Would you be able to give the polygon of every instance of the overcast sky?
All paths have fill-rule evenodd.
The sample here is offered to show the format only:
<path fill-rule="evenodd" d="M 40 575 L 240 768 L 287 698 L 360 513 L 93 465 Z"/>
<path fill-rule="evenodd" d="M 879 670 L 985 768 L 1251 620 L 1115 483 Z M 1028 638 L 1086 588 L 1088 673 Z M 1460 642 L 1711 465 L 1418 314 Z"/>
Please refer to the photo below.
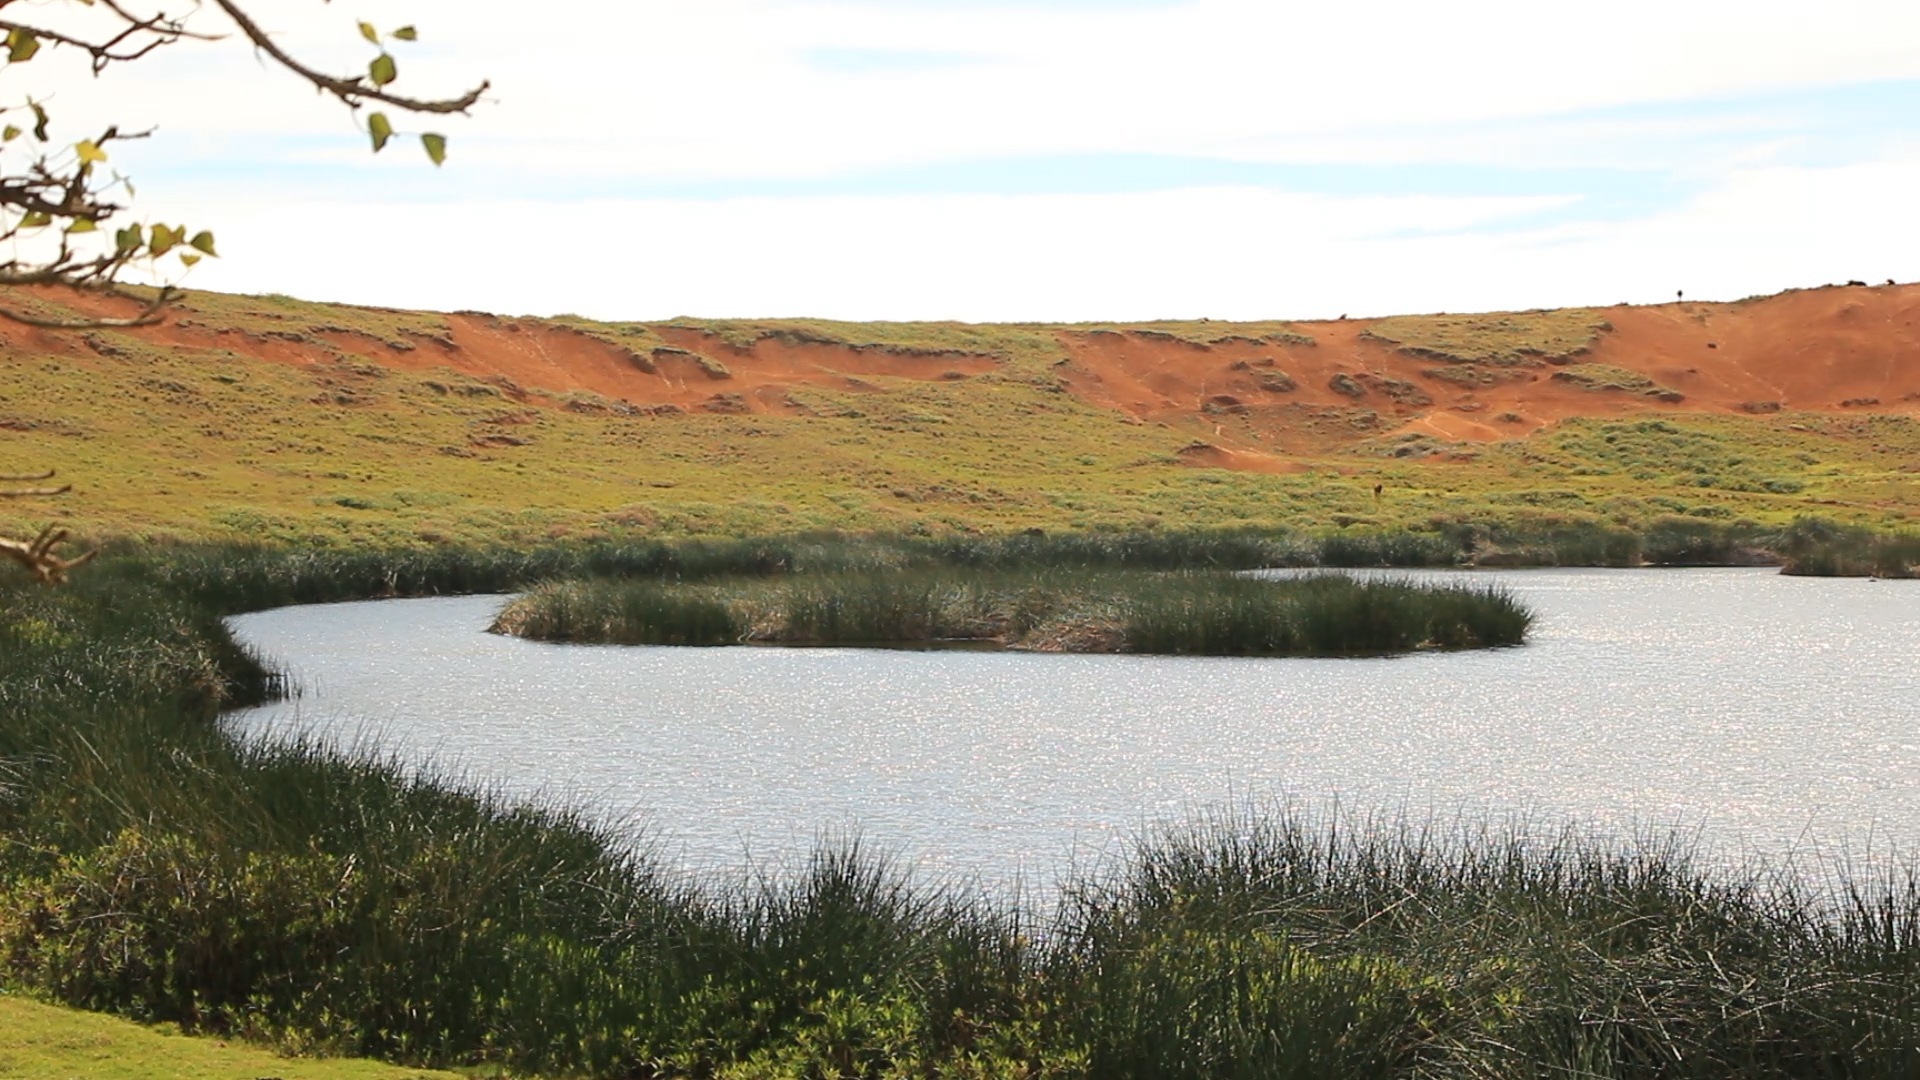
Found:
<path fill-rule="evenodd" d="M 495 88 L 470 119 L 445 123 L 452 156 L 436 171 L 413 143 L 371 155 L 352 118 L 232 42 L 191 45 L 94 80 L 46 55 L 0 73 L 0 97 L 55 93 L 56 137 L 81 138 L 93 122 L 160 125 L 152 141 L 117 152 L 113 163 L 136 178 L 142 216 L 216 229 L 224 256 L 193 271 L 190 286 L 399 306 L 642 319 L 681 315 L 1000 320 L 1274 318 L 1494 309 L 1741 296 L 1830 281 L 1920 279 L 1920 4 L 1877 0 L 1617 0 L 1607 3 L 1218 0 L 584 0 L 254 0 L 253 11 L 292 48 L 336 68 L 362 68 L 370 55 L 353 22 L 420 25 L 421 42 L 397 47 L 403 91 L 429 95 L 486 76 Z"/>

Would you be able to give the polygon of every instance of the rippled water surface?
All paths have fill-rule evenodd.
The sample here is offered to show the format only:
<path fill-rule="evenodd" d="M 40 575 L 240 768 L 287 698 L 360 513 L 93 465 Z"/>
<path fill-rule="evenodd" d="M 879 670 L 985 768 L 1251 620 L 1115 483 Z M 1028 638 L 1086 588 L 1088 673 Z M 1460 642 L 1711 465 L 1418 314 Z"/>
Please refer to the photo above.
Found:
<path fill-rule="evenodd" d="M 483 633 L 503 597 L 387 601 L 287 608 L 233 619 L 242 640 L 289 669 L 304 692 L 296 701 L 232 714 L 233 724 L 260 737 L 376 738 L 382 747 L 520 792 L 556 794 L 636 819 L 696 863 L 730 865 L 805 851 L 820 834 L 852 828 L 924 866 L 1005 881 L 1014 871 L 1041 882 L 1158 820 L 1245 798 L 1285 797 L 1367 810 L 1565 817 L 1612 826 L 1680 824 L 1728 847 L 1772 852 L 1875 842 L 1920 847 L 1920 583 L 1782 578 L 1770 570 L 1524 571 L 1471 576 L 1508 585 L 1540 614 L 1532 645 L 1510 650 L 1359 660 L 1176 658 L 834 649 L 605 647 L 537 644 Z"/>

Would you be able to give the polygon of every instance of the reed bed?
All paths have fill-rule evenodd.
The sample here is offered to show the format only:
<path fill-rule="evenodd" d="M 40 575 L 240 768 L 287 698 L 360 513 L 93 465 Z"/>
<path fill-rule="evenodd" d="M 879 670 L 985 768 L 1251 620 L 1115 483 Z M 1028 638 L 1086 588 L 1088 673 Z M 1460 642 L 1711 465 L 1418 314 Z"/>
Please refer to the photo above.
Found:
<path fill-rule="evenodd" d="M 1907 578 L 1920 577 L 1920 531 L 1907 530 L 1878 532 L 1860 528 L 1848 528 L 1817 519 L 1803 519 L 1789 528 L 1784 539 L 1786 558 L 1782 573 L 1801 576 Z"/>
<path fill-rule="evenodd" d="M 509 591 L 552 580 L 606 576 L 690 583 L 725 578 L 946 569 L 1022 573 L 1046 571 L 1227 571 L 1275 568 L 1706 565 L 1766 561 L 1818 534 L 1899 537 L 1810 521 L 1785 534 L 1746 523 L 1672 517 L 1658 519 L 1641 532 L 1591 521 L 1544 519 L 1521 525 L 1438 519 L 1422 530 L 1347 529 L 1321 536 L 1282 531 L 1210 530 L 1103 533 L 920 536 L 823 533 L 750 538 L 600 539 L 559 542 L 531 548 L 445 545 L 419 547 L 291 547 L 247 544 L 116 545 L 129 573 L 229 612 L 348 599 Z"/>
<path fill-rule="evenodd" d="M 1920 1067 L 1920 894 L 1913 865 L 1892 860 L 1835 869 L 1830 890 L 1760 867 L 1716 869 L 1672 837 L 1614 838 L 1495 825 L 1440 827 L 1299 813 L 1286 807 L 1240 808 L 1147 832 L 1133 850 L 1060 884 L 1058 905 L 1042 910 L 949 883 L 918 880 L 858 841 L 826 842 L 807 865 L 694 878 L 642 843 L 564 805 L 522 803 L 361 750 L 238 743 L 217 723 L 217 709 L 271 694 L 272 677 L 228 638 L 218 616 L 285 580 L 223 593 L 163 565 L 108 559 L 63 591 L 0 583 L 0 986 L 91 1008 L 307 1050 L 554 1076 L 849 1080 L 892 1078 L 1186 1078 L 1900 1077 Z"/>
<path fill-rule="evenodd" d="M 778 644 L 922 646 L 980 641 L 1025 650 L 1224 655 L 1375 655 L 1421 648 L 1478 648 L 1521 644 L 1533 618 L 1525 606 L 1499 587 L 1357 580 L 1336 573 L 1278 580 L 1223 573 L 1122 571 L 1070 569 L 960 573 L 945 569 L 798 575 L 777 580 L 732 579 L 695 583 L 610 579 L 551 583 L 537 587 L 505 607 L 492 629 L 537 640 L 624 644 Z"/>

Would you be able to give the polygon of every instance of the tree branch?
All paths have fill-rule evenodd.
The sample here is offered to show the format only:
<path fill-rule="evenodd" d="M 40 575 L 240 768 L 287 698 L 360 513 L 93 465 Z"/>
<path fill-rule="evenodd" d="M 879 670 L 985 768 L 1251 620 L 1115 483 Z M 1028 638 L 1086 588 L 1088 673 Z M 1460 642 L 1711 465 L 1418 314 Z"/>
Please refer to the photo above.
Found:
<path fill-rule="evenodd" d="M 476 104 L 491 84 L 486 81 L 457 98 L 437 101 L 416 99 L 390 94 L 376 87 L 368 86 L 361 77 L 341 78 L 326 75 L 306 66 L 277 45 L 233 0 L 213 0 L 227 14 L 254 45 L 284 67 L 324 91 L 331 93 L 353 109 L 367 101 L 382 102 L 411 112 L 444 114 L 463 113 Z"/>
<path fill-rule="evenodd" d="M 73 559 L 63 559 L 52 554 L 52 549 L 68 539 L 68 530 L 49 525 L 31 542 L 0 538 L 0 554 L 19 562 L 41 583 L 49 585 L 63 584 L 67 581 L 69 571 L 91 560 L 97 555 L 97 551 L 89 551 Z"/>

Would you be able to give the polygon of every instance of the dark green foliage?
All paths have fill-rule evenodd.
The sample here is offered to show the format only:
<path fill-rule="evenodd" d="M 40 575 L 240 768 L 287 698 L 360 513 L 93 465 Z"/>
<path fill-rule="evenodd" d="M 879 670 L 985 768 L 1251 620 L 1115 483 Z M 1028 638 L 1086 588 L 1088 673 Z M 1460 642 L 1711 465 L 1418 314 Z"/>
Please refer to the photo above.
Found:
<path fill-rule="evenodd" d="M 1058 979 L 1075 998 L 1065 1014 L 1102 1075 L 1168 1078 L 1232 1076 L 1761 1077 L 1895 1076 L 1915 1064 L 1920 966 L 1912 945 L 1920 915 L 1910 875 L 1881 880 L 1834 914 L 1793 880 L 1751 872 L 1708 872 L 1670 839 L 1620 845 L 1569 832 L 1554 837 L 1482 828 L 1442 835 L 1390 822 L 1311 822 L 1281 811 L 1213 818 L 1151 838 L 1109 881 L 1080 885 L 1064 913 Z"/>
<path fill-rule="evenodd" d="M 609 579 L 544 585 L 515 600 L 499 615 L 494 630 L 542 640 L 621 643 L 722 644 L 744 641 L 823 645 L 917 645 L 976 640 L 1042 650 L 1241 655 L 1375 655 L 1423 647 L 1466 648 L 1521 644 L 1531 620 L 1531 613 L 1501 589 L 1364 581 L 1328 574 L 1278 579 L 1217 572 L 1164 572 L 1069 569 L 1014 571 L 892 570 L 863 573 L 797 574 L 773 581 L 725 579 L 697 585 Z"/>
<path fill-rule="evenodd" d="M 1805 576 L 1835 576 L 1905 578 L 1920 576 L 1920 532 L 1909 531 L 1880 533 L 1812 518 L 1802 518 L 1786 531 L 1783 546 L 1787 559 L 1782 573 Z"/>
<path fill-rule="evenodd" d="M 1167 579 L 1154 589 L 1144 589 L 1127 610 L 1126 647 L 1135 652 L 1229 655 L 1373 655 L 1405 651 L 1421 646 L 1464 648 L 1521 644 L 1533 618 L 1530 612 L 1503 589 L 1465 586 L 1432 586 L 1401 582 L 1361 582 L 1342 575 L 1322 574 L 1299 579 L 1276 581 L 1230 576 Z"/>
<path fill-rule="evenodd" d="M 194 545 L 139 552 L 156 580 L 200 598 L 230 613 L 298 603 L 312 603 L 372 597 L 445 595 L 508 591 L 537 581 L 585 574 L 695 580 L 726 574 L 777 574 L 792 570 L 801 557 L 792 541 L 747 539 L 700 541 L 603 541 L 534 547 L 287 548 L 274 546 Z"/>
<path fill-rule="evenodd" d="M 349 586 L 253 553 L 256 577 L 226 590 L 214 568 L 175 552 L 159 565 L 108 559 L 66 590 L 0 585 L 0 983 L 62 1000 L 198 1030 L 261 1036 L 294 1048 L 364 1052 L 412 1062 L 506 1066 L 518 1073 L 626 1077 L 1212 1079 L 1218 1077 L 1898 1077 L 1920 1068 L 1920 889 L 1906 866 L 1868 865 L 1830 901 L 1791 878 L 1698 868 L 1681 846 L 1482 830 L 1439 835 L 1386 823 L 1304 819 L 1281 810 L 1225 816 L 1157 834 L 1103 872 L 1072 879 L 1051 918 L 911 878 L 856 843 L 833 845 L 795 871 L 695 881 L 563 807 L 518 804 L 360 752 L 236 743 L 214 721 L 218 706 L 264 697 L 272 678 L 228 639 L 217 615 L 283 589 L 352 596 Z M 1298 595 L 1393 610 L 1402 586 L 1310 577 Z M 1211 588 L 1227 607 L 1271 595 L 1257 580 L 1151 574 L 1171 591 Z M 1441 590 L 1430 618 L 1482 635 Z M 479 579 L 417 569 L 391 579 L 414 585 Z M 692 588 L 657 576 L 632 583 L 660 590 Z M 359 584 L 384 593 L 390 579 L 369 569 Z M 513 573 L 565 560 L 535 552 Z M 721 550 L 710 566 L 760 557 Z"/>
<path fill-rule="evenodd" d="M 1459 561 L 1486 567 L 1596 566 L 1607 567 L 1633 567 L 1641 564 L 1643 538 L 1632 530 L 1584 521 L 1545 521 L 1520 529 L 1492 523 L 1468 522 L 1445 523 L 1439 530 L 1460 552 Z"/>
<path fill-rule="evenodd" d="M 532 594 L 540 598 L 537 604 L 516 603 L 520 621 L 515 623 L 515 633 L 540 640 L 593 642 L 617 644 L 720 645 L 736 643 L 743 633 L 743 624 L 727 604 L 711 595 L 675 583 L 644 579 L 602 579 L 592 582 L 569 582 L 540 587 Z"/>
<path fill-rule="evenodd" d="M 1419 567 L 1450 566 L 1462 560 L 1459 548 L 1442 536 L 1407 532 L 1335 534 L 1320 541 L 1319 565 L 1348 568 L 1369 567 Z"/>
<path fill-rule="evenodd" d="M 1749 557 L 1743 552 L 1771 545 L 1775 539 L 1751 524 L 1724 524 L 1687 517 L 1662 517 L 1642 537 L 1643 557 L 1649 564 L 1667 566 L 1700 566 L 1737 565 L 1767 558 L 1763 552 Z"/>
<path fill-rule="evenodd" d="M 1176 531 L 1172 532 L 1042 534 L 1037 532 L 1003 537 L 969 537 L 915 542 L 912 546 L 933 561 L 954 566 L 1028 569 L 1048 567 L 1111 568 L 1166 570 L 1208 568 L 1234 570 L 1313 564 L 1312 544 L 1283 534 L 1236 531 Z"/>

